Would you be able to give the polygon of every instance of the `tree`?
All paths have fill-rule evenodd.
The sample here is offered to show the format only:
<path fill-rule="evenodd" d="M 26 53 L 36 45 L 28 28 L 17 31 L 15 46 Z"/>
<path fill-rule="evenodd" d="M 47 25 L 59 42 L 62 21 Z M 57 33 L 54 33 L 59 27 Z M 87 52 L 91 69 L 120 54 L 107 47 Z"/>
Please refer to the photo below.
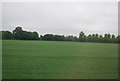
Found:
<path fill-rule="evenodd" d="M 110 41 L 111 35 L 109 34 L 104 34 L 104 41 L 105 43 L 109 43 Z"/>
<path fill-rule="evenodd" d="M 0 31 L 0 41 L 2 38 L 2 31 Z"/>
<path fill-rule="evenodd" d="M 65 36 L 63 35 L 53 35 L 53 40 L 56 41 L 64 41 L 65 40 Z"/>
<path fill-rule="evenodd" d="M 110 43 L 111 41 L 111 43 L 115 43 L 116 41 L 115 35 L 111 35 Z"/>
<path fill-rule="evenodd" d="M 33 34 L 33 38 L 34 40 L 38 40 L 39 38 L 39 37 L 38 33 L 34 31 L 32 34 Z"/>
<path fill-rule="evenodd" d="M 98 39 L 98 42 L 103 42 L 104 40 L 103 36 L 101 34 Z"/>
<path fill-rule="evenodd" d="M 79 41 L 81 42 L 85 41 L 84 38 L 85 35 L 83 31 L 81 31 L 79 35 Z"/>
<path fill-rule="evenodd" d="M 39 38 L 39 37 L 38 33 L 34 31 L 34 32 L 23 31 L 22 28 L 23 27 L 16 27 L 14 31 L 13 32 L 14 39 L 21 40 L 38 40 Z"/>
<path fill-rule="evenodd" d="M 16 27 L 13 31 L 13 33 L 12 33 L 9 31 L 2 31 L 0 32 L 1 35 L 1 32 L 2 32 L 2 40 L 3 39 L 10 39 L 25 40 L 42 40 L 57 41 L 73 41 L 88 42 L 97 42 L 112 43 L 120 43 L 120 35 L 116 36 L 112 34 L 112 35 L 108 33 L 104 34 L 104 36 L 100 35 L 96 33 L 97 34 L 90 34 L 87 36 L 82 30 L 79 34 L 79 38 L 78 38 L 75 36 L 70 35 L 68 36 L 60 35 L 46 34 L 42 36 L 41 34 L 39 38 L 39 36 L 37 32 L 35 30 L 34 32 L 26 31 L 22 30 L 22 27 Z"/>
<path fill-rule="evenodd" d="M 86 38 L 87 43 L 88 42 L 91 42 L 92 40 L 92 36 L 89 34 Z"/>
<path fill-rule="evenodd" d="M 117 39 L 117 43 L 120 43 L 120 35 L 118 35 L 116 39 Z"/>
<path fill-rule="evenodd" d="M 44 40 L 42 39 L 43 37 L 41 34 L 40 36 L 40 40 Z"/>
<path fill-rule="evenodd" d="M 95 37 L 95 42 L 98 42 L 99 38 L 99 36 L 96 32 Z"/>
<path fill-rule="evenodd" d="M 65 39 L 67 41 L 77 41 L 77 37 L 75 36 L 71 36 L 73 35 L 69 36 L 66 36 Z"/>
<path fill-rule="evenodd" d="M 13 38 L 13 34 L 9 31 L 2 31 L 2 39 L 12 39 Z"/>
<path fill-rule="evenodd" d="M 53 34 L 45 34 L 42 38 L 42 40 L 48 40 L 52 41 L 53 39 Z"/>
<path fill-rule="evenodd" d="M 92 34 L 92 42 L 95 42 L 95 34 Z"/>
<path fill-rule="evenodd" d="M 16 27 L 14 31 L 13 29 L 13 33 L 14 39 L 18 39 L 22 40 L 23 38 L 23 32 L 22 27 Z"/>

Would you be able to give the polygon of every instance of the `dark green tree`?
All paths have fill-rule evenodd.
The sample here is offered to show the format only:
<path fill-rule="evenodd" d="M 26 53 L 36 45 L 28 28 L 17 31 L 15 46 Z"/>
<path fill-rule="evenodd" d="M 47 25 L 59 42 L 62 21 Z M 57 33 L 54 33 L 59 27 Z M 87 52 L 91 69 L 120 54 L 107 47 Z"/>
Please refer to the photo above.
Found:
<path fill-rule="evenodd" d="M 65 41 L 65 36 L 63 35 L 53 35 L 53 40 L 56 41 Z"/>
<path fill-rule="evenodd" d="M 87 43 L 88 42 L 91 42 L 92 40 L 92 36 L 89 34 L 86 38 Z"/>
<path fill-rule="evenodd" d="M 99 36 L 96 32 L 95 37 L 95 42 L 98 42 L 99 40 Z"/>
<path fill-rule="evenodd" d="M 13 38 L 13 34 L 9 31 L 2 31 L 2 39 L 12 39 Z"/>
<path fill-rule="evenodd" d="M 65 39 L 67 41 L 77 41 L 77 37 L 75 36 L 69 35 L 71 36 L 66 36 Z"/>
<path fill-rule="evenodd" d="M 53 39 L 53 34 L 45 34 L 42 38 L 42 40 L 47 40 L 52 41 Z"/>
<path fill-rule="evenodd" d="M 13 29 L 13 33 L 14 39 L 18 39 L 22 40 L 23 38 L 23 32 L 22 27 L 16 27 L 14 31 Z"/>
<path fill-rule="evenodd" d="M 32 34 L 33 34 L 33 40 L 38 40 L 39 38 L 39 37 L 38 33 L 34 31 Z"/>
<path fill-rule="evenodd" d="M 101 34 L 98 39 L 98 42 L 104 42 L 104 38 Z"/>
<path fill-rule="evenodd" d="M 112 34 L 111 37 L 110 41 L 111 43 L 115 43 L 116 42 L 116 38 L 115 35 Z"/>
<path fill-rule="evenodd" d="M 120 35 L 118 35 L 116 39 L 117 39 L 117 43 L 120 43 Z"/>
<path fill-rule="evenodd" d="M 79 35 L 79 40 L 80 42 L 84 42 L 85 40 L 84 41 L 85 38 L 84 37 L 85 35 L 83 31 L 81 31 Z"/>
<path fill-rule="evenodd" d="M 14 39 L 21 40 L 39 40 L 39 36 L 37 32 L 32 32 L 24 31 L 23 32 L 22 27 L 16 27 L 14 31 L 13 32 Z"/>
<path fill-rule="evenodd" d="M 109 34 L 104 34 L 104 41 L 105 43 L 109 43 L 110 41 L 111 35 Z"/>

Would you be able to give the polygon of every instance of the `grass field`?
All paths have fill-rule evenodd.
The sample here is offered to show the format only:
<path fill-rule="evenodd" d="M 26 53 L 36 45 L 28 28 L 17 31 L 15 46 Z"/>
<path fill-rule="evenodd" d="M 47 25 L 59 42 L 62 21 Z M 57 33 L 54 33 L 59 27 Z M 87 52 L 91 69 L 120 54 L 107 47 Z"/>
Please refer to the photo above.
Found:
<path fill-rule="evenodd" d="M 118 78 L 118 73 L 117 75 L 118 69 L 118 45 L 116 44 L 95 43 L 87 43 L 73 42 L 69 42 L 49 41 L 32 41 L 12 40 L 3 40 L 3 79 L 114 79 Z"/>

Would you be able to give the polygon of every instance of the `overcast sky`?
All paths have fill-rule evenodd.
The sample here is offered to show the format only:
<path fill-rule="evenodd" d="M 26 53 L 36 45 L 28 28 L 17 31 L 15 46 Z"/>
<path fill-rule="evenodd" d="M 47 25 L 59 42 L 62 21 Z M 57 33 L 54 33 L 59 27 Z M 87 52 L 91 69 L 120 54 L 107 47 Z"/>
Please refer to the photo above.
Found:
<path fill-rule="evenodd" d="M 73 35 L 78 36 L 80 31 L 84 31 L 87 34 L 99 33 L 100 34 L 108 33 L 115 34 L 117 35 L 118 31 L 118 3 L 116 2 L 75 2 L 5 2 L 3 3 L 2 4 L 2 30 L 8 30 L 12 31 L 17 26 L 23 26 L 21 27 L 25 30 L 32 31 L 36 31 L 40 34 L 44 34 L 49 33 L 56 34 Z"/>

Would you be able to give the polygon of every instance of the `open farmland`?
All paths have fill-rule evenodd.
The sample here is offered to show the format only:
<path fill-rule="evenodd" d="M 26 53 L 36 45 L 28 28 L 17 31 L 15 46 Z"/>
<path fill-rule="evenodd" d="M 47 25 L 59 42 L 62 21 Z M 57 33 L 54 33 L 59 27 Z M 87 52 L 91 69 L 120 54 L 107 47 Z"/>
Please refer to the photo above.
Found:
<path fill-rule="evenodd" d="M 96 43 L 88 43 L 74 42 L 70 42 L 50 41 L 37 41 L 9 40 L 3 40 L 3 46 L 2 50 L 3 54 L 3 79 L 116 79 L 118 75 L 117 73 L 118 71 L 118 45 L 116 44 Z"/>

